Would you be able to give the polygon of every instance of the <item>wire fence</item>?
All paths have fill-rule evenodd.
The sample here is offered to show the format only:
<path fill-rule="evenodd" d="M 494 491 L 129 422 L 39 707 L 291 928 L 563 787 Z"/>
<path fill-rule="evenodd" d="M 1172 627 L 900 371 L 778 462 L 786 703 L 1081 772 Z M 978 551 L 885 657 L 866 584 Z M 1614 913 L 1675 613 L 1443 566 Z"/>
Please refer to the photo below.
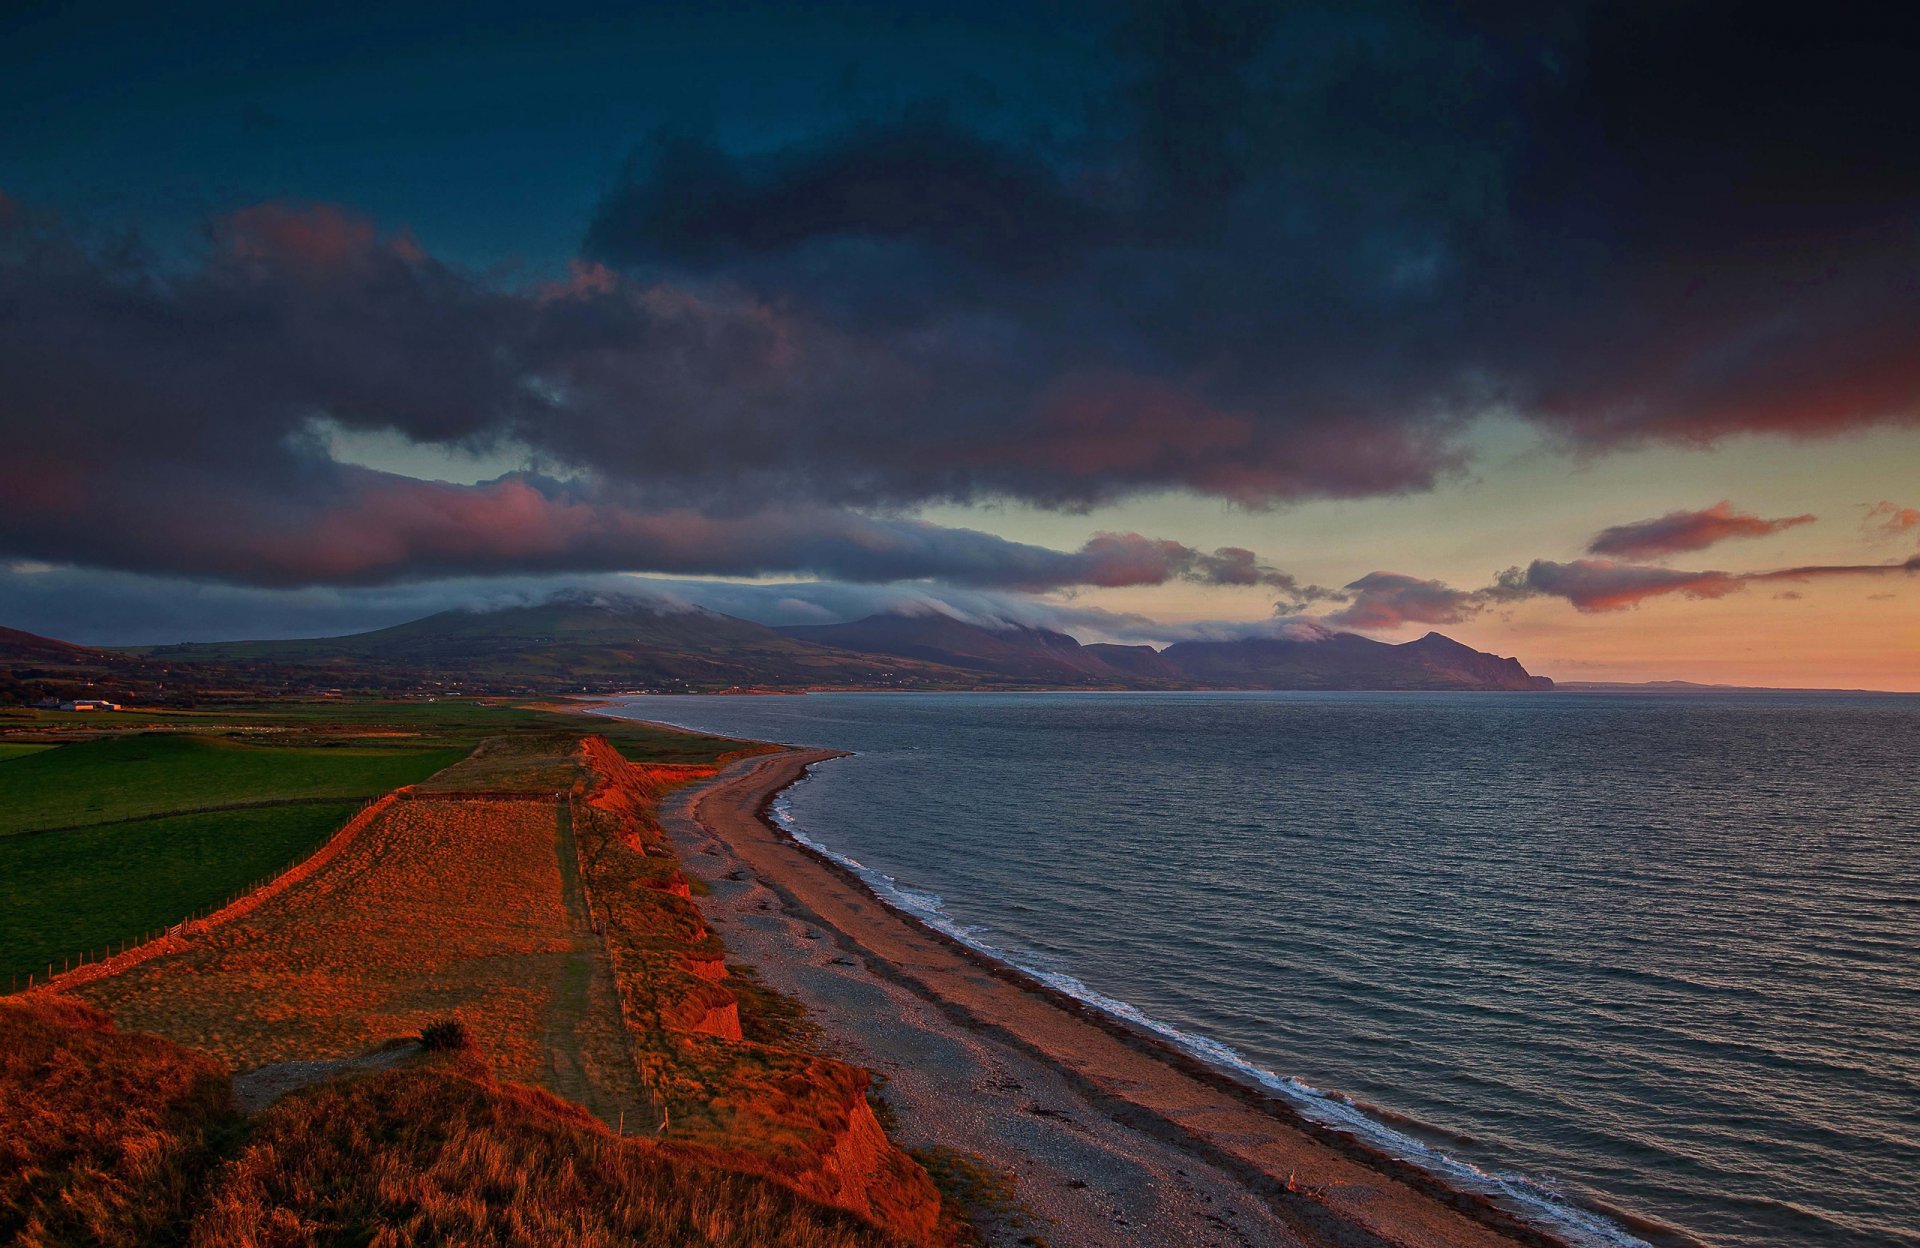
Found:
<path fill-rule="evenodd" d="M 222 900 L 199 906 L 174 922 L 145 929 L 100 947 L 47 959 L 45 971 L 30 970 L 23 980 L 19 973 L 11 973 L 8 995 L 33 990 L 75 970 L 113 960 L 162 941 L 178 938 L 187 928 L 267 889 L 307 862 L 381 802 L 381 798 L 361 798 L 362 806 L 315 850 L 298 856 L 282 867 L 228 893 Z M 352 798 L 310 799 L 304 798 L 209 807 L 170 812 L 165 817 L 215 811 L 264 808 L 277 805 L 330 803 L 357 800 Z"/>
<path fill-rule="evenodd" d="M 313 860 L 383 801 L 552 801 L 558 818 L 563 820 L 572 850 L 585 916 L 620 995 L 626 973 L 617 944 L 608 931 L 613 912 L 595 901 L 590 879 L 594 863 L 583 850 L 579 833 L 584 826 L 603 838 L 614 834 L 600 826 L 602 818 L 612 818 L 582 803 L 574 790 L 476 791 L 400 789 L 379 798 L 361 799 L 363 804 L 322 846 L 227 894 L 223 899 L 198 907 L 171 923 L 149 928 L 97 948 L 48 959 L 44 971 L 11 974 L 8 995 L 43 988 L 75 971 L 146 951 L 161 952 L 165 942 L 180 938 L 193 926 L 267 890 Z M 630 1025 L 621 1027 L 630 1064 L 640 1081 L 640 1091 L 651 1114 L 659 1119 L 655 1133 L 667 1130 L 666 1111 L 646 1072 Z M 311 802 L 353 800 L 351 799 L 298 799 L 213 806 L 187 811 L 168 812 L 167 816 Z M 617 1131 L 625 1135 L 624 1110 Z M 635 847 L 643 854 L 648 853 L 643 843 Z"/>

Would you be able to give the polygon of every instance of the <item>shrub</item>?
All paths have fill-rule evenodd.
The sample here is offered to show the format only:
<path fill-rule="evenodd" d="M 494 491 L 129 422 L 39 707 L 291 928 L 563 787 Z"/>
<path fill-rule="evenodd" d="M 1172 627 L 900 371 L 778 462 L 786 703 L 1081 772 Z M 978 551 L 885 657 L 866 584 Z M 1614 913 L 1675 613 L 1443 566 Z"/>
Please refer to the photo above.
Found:
<path fill-rule="evenodd" d="M 465 1024 L 455 1017 L 435 1021 L 421 1030 L 419 1037 L 420 1045 L 429 1052 L 465 1051 L 473 1048 L 473 1039 Z"/>

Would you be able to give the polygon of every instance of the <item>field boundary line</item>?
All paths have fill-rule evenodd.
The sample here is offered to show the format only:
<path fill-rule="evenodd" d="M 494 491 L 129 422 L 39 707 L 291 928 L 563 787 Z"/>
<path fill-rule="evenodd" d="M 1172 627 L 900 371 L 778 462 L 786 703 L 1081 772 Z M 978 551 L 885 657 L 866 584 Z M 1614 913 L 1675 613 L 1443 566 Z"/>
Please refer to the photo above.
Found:
<path fill-rule="evenodd" d="M 253 800 L 242 802 L 198 806 L 130 816 L 124 818 L 50 827 L 26 829 L 2 835 L 0 839 L 12 839 L 120 826 L 127 824 L 195 815 L 265 809 L 283 806 L 364 803 L 376 801 L 382 794 L 345 794 L 334 796 L 314 796 Z"/>
<path fill-rule="evenodd" d="M 161 935 L 100 961 L 82 964 L 24 989 L 22 994 L 57 993 L 78 985 L 115 975 L 155 957 L 187 947 L 191 939 L 247 913 L 316 873 L 341 853 L 357 835 L 387 811 L 412 787 L 408 786 L 386 793 L 359 811 L 314 852 L 258 886 L 199 919 L 188 918 L 166 929 Z"/>
<path fill-rule="evenodd" d="M 412 786 L 404 791 L 395 791 L 400 800 L 415 802 L 440 801 L 488 801 L 515 802 L 536 801 L 550 803 L 557 800 L 553 790 L 424 790 Z"/>

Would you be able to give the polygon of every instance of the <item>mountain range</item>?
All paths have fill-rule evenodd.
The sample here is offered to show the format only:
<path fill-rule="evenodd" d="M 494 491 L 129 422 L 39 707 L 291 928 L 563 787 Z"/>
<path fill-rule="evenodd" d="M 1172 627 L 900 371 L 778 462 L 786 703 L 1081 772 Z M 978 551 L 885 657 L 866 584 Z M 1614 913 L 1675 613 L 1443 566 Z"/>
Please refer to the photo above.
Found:
<path fill-rule="evenodd" d="M 851 688 L 894 689 L 987 688 L 1441 690 L 1523 690 L 1552 688 L 1550 679 L 1530 675 L 1517 660 L 1483 653 L 1436 633 L 1396 646 L 1349 633 L 1180 643 L 1164 648 L 1097 643 L 1085 645 L 1063 632 L 1007 622 L 976 622 L 932 611 L 876 615 L 841 623 L 774 628 L 700 608 L 603 594 L 571 593 L 534 605 L 447 611 L 389 628 L 334 638 L 204 643 L 112 650 L 78 647 L 12 630 L 0 630 L 0 669 L 19 688 L 85 676 L 91 688 L 122 679 L 131 694 L 161 688 L 284 691 L 306 688 L 504 692 Z"/>

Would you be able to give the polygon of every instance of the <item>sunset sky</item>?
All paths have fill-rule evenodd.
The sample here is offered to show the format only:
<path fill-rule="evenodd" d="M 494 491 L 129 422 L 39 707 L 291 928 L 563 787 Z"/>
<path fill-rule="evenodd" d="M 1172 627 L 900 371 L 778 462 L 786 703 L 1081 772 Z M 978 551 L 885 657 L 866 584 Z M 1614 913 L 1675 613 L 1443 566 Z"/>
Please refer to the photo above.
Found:
<path fill-rule="evenodd" d="M 1920 690 L 1920 95 L 1911 88 L 1920 20 L 1891 4 L 1370 4 L 624 6 L 384 6 L 367 15 L 263 18 L 258 7 L 9 5 L 0 40 L 0 624 L 90 643 L 334 634 L 583 582 L 619 584 L 772 622 L 811 622 L 913 601 L 1131 642 L 1330 626 L 1400 641 L 1434 628 L 1562 680 L 1666 680 Z"/>

